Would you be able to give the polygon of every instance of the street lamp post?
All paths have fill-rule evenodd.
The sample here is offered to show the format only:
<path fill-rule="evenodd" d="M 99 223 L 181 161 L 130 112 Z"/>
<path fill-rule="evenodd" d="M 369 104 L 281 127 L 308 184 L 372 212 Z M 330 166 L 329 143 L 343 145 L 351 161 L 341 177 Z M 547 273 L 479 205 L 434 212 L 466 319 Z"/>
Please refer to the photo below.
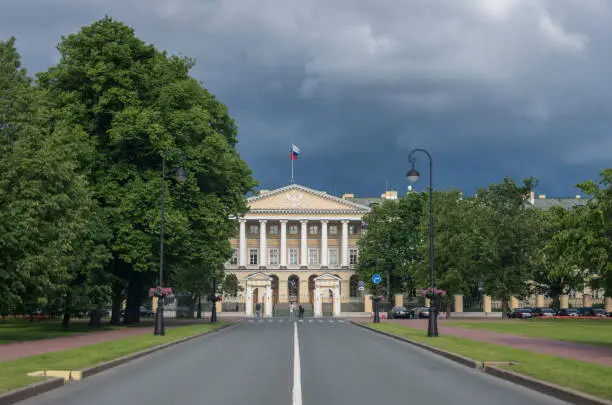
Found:
<path fill-rule="evenodd" d="M 211 323 L 213 323 L 217 322 L 217 316 L 216 307 L 217 297 L 216 292 L 218 287 L 217 286 L 217 279 L 216 277 L 212 277 L 211 281 L 212 287 L 212 298 L 211 319 Z"/>
<path fill-rule="evenodd" d="M 433 165 L 432 158 L 429 152 L 424 149 L 417 148 L 412 150 L 409 155 L 408 159 L 412 166 L 407 175 L 409 181 L 414 183 L 419 180 L 420 174 L 415 168 L 416 158 L 412 156 L 416 152 L 422 152 L 427 155 L 429 162 L 429 243 L 430 286 L 433 290 L 435 286 L 434 261 L 434 234 L 433 199 Z M 428 328 L 428 337 L 436 337 L 439 335 L 438 330 L 437 317 L 438 305 L 436 297 L 432 297 L 430 305 Z"/>
<path fill-rule="evenodd" d="M 165 217 L 166 182 L 166 159 L 162 155 L 162 175 L 161 198 L 161 210 L 160 233 L 160 258 L 159 281 L 159 286 L 163 287 L 164 250 Z M 164 316 L 164 297 L 158 297 L 158 303 L 156 313 L 156 320 L 155 324 L 154 335 L 165 335 Z M 175 179 L 179 182 L 184 182 L 187 176 L 182 164 L 177 170 L 175 174 Z"/>

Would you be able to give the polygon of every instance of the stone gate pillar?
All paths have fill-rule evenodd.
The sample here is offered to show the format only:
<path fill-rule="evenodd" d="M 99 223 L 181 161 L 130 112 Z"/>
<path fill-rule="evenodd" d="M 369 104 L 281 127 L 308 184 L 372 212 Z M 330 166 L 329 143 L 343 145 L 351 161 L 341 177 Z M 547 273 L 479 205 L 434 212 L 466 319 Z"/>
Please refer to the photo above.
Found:
<path fill-rule="evenodd" d="M 265 292 L 266 296 L 265 301 L 265 317 L 272 317 L 272 292 L 271 285 L 267 285 L 266 288 Z"/>
<path fill-rule="evenodd" d="M 338 284 L 337 286 L 333 288 L 333 294 L 334 302 L 333 315 L 336 316 L 341 316 L 341 302 L 340 291 L 340 287 Z"/>
<path fill-rule="evenodd" d="M 253 303 L 252 288 L 251 286 L 247 284 L 246 291 L 246 298 L 245 313 L 247 317 L 253 315 Z"/>
<path fill-rule="evenodd" d="M 463 312 L 463 295 L 459 294 L 455 294 L 454 297 L 454 312 L 461 313 Z"/>
<path fill-rule="evenodd" d="M 321 295 L 320 291 L 318 287 L 315 287 L 313 295 L 314 295 L 314 317 L 318 317 L 322 316 L 322 308 Z"/>

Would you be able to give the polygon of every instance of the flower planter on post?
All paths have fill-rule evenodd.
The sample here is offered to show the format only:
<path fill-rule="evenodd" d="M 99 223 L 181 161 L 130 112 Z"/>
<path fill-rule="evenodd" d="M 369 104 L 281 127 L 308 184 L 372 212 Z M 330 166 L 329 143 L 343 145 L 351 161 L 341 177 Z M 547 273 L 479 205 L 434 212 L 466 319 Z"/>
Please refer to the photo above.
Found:
<path fill-rule="evenodd" d="M 158 301 L 156 313 L 155 326 L 154 335 L 165 335 L 165 330 L 163 313 L 164 309 L 163 306 L 164 298 L 173 294 L 173 290 L 169 287 L 165 287 L 157 286 L 149 289 L 149 297 L 157 297 Z"/>
<path fill-rule="evenodd" d="M 426 289 L 421 290 L 421 296 L 430 299 L 431 302 L 429 310 L 428 337 L 438 337 L 437 314 L 440 302 L 440 298 L 445 295 L 446 295 L 446 291 L 430 287 Z"/>

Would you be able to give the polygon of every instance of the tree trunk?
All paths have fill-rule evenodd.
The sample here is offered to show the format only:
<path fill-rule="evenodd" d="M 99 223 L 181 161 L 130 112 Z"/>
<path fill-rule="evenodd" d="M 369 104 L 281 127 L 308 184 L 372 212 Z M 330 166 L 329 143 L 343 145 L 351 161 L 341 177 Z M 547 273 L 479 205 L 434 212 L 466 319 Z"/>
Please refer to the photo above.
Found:
<path fill-rule="evenodd" d="M 118 293 L 113 294 L 112 301 L 111 315 L 110 324 L 113 325 L 120 325 L 121 321 L 121 314 L 123 298 L 123 290 Z"/>
<path fill-rule="evenodd" d="M 62 323 L 62 328 L 66 331 L 69 327 L 70 318 L 71 314 L 71 295 L 69 291 L 66 295 L 66 301 L 64 307 L 64 311 Z"/>
<path fill-rule="evenodd" d="M 126 306 L 124 324 L 127 325 L 135 324 L 140 322 L 140 307 L 142 300 L 142 288 L 141 281 L 135 276 L 131 281 L 128 287 L 128 290 Z"/>
<path fill-rule="evenodd" d="M 197 319 L 202 319 L 202 310 L 201 299 L 201 295 L 199 292 L 197 295 Z"/>
<path fill-rule="evenodd" d="M 100 303 L 98 303 L 95 309 L 90 312 L 90 317 L 89 326 L 95 328 L 99 328 L 103 325 L 101 323 L 102 307 Z"/>
<path fill-rule="evenodd" d="M 552 308 L 555 312 L 555 313 L 560 310 L 560 295 L 555 293 L 552 297 Z"/>
<path fill-rule="evenodd" d="M 66 330 L 69 328 L 69 324 L 71 315 L 69 310 L 66 310 L 63 315 L 62 323 L 62 327 L 65 331 Z"/>
<path fill-rule="evenodd" d="M 508 310 L 508 300 L 506 297 L 502 297 L 502 319 L 506 319 L 508 318 L 507 314 Z"/>

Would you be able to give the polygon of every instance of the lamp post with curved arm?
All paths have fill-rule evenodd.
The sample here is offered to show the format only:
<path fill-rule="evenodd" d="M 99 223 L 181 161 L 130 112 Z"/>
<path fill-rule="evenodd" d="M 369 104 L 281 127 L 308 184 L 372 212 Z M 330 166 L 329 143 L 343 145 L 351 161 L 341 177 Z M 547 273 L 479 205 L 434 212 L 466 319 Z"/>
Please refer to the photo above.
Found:
<path fill-rule="evenodd" d="M 166 157 L 162 154 L 162 174 L 161 197 L 161 210 L 160 233 L 160 258 L 159 281 L 159 286 L 163 287 L 164 250 L 165 218 L 166 183 Z M 165 335 L 164 316 L 164 296 L 158 298 L 158 303 L 156 313 L 154 335 Z M 174 176 L 175 180 L 179 182 L 183 182 L 188 178 L 183 165 L 182 161 Z"/>
<path fill-rule="evenodd" d="M 435 287 L 434 258 L 434 234 L 433 199 L 433 164 L 431 155 L 427 150 L 418 148 L 412 150 L 409 155 L 408 159 L 412 166 L 407 175 L 408 180 L 413 183 L 420 179 L 420 174 L 415 167 L 416 159 L 413 155 L 417 152 L 421 152 L 427 155 L 429 162 L 429 246 L 430 283 L 432 291 Z M 428 331 L 428 337 L 438 337 L 437 310 L 438 312 L 436 297 L 431 299 L 429 312 Z"/>

